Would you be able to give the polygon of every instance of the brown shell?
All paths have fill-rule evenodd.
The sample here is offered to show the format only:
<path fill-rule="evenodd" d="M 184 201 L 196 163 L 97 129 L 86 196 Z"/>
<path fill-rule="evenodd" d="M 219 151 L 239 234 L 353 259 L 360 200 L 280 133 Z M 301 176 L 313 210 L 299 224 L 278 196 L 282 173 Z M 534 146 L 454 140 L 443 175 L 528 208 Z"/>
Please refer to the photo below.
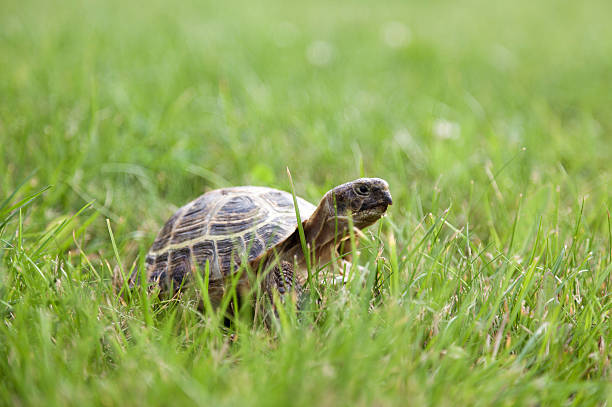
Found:
<path fill-rule="evenodd" d="M 179 209 L 165 224 L 156 238 L 146 258 L 147 277 L 149 282 L 161 283 L 163 285 L 172 283 L 177 288 L 192 271 L 205 269 L 208 260 L 211 281 L 221 280 L 236 270 L 242 259 L 247 259 L 251 262 L 268 253 L 271 249 L 287 239 L 298 228 L 292 195 L 283 191 L 262 187 L 245 186 L 221 189 L 208 192 Z M 302 222 L 311 216 L 317 207 L 298 197 L 298 204 Z"/>

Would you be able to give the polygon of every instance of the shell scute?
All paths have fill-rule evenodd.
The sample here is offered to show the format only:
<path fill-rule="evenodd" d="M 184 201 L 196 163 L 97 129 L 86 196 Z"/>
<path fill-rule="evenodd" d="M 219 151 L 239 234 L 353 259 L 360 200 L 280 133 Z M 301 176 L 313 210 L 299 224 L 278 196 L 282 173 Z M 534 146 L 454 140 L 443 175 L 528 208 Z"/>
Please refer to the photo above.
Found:
<path fill-rule="evenodd" d="M 208 195 L 204 195 L 187 205 L 183 211 L 183 215 L 175 220 L 176 224 L 172 236 L 171 244 L 177 244 L 194 239 L 205 234 L 207 229 L 207 220 L 209 219 L 214 208 L 214 203 Z"/>
<path fill-rule="evenodd" d="M 198 222 L 182 222 L 181 225 L 176 228 L 174 235 L 171 241 L 172 244 L 179 244 L 196 238 L 203 235 L 206 231 L 207 225 L 201 220 Z"/>
<path fill-rule="evenodd" d="M 242 219 L 249 216 L 252 212 L 256 212 L 260 209 L 250 197 L 245 195 L 240 195 L 233 197 L 223 204 L 219 210 L 217 216 L 221 218 L 234 219 Z"/>
<path fill-rule="evenodd" d="M 288 193 L 284 193 L 280 191 L 271 191 L 266 193 L 262 194 L 262 198 L 263 198 L 272 205 L 276 207 L 282 208 L 293 211 L 294 206 L 291 197 Z"/>
<path fill-rule="evenodd" d="M 230 274 L 239 267 L 241 258 L 244 253 L 244 248 L 239 239 L 232 238 L 228 238 L 217 241 L 217 254 L 220 268 L 225 276 L 226 275 Z"/>
<path fill-rule="evenodd" d="M 150 266 L 154 264 L 155 262 L 155 257 L 148 253 L 145 259 L 145 264 L 148 266 Z"/>
<path fill-rule="evenodd" d="M 230 199 L 222 205 L 210 223 L 208 234 L 212 236 L 228 236 L 242 232 L 249 229 L 258 224 L 265 221 L 268 216 L 268 211 L 260 205 L 257 205 L 255 201 L 248 196 L 240 195 Z"/>
<path fill-rule="evenodd" d="M 248 255 L 248 260 L 251 261 L 257 258 L 262 253 L 267 249 L 261 240 L 255 233 L 251 232 L 247 232 L 244 237 L 245 242 Z"/>
<path fill-rule="evenodd" d="M 243 220 L 235 222 L 231 222 L 215 221 L 210 224 L 209 233 L 212 236 L 227 236 L 232 234 L 239 233 L 252 228 L 254 223 L 256 224 L 265 220 L 265 216 L 259 216 L 251 219 Z"/>
<path fill-rule="evenodd" d="M 167 269 L 168 263 L 168 259 L 169 253 L 163 253 L 156 256 L 154 262 L 152 266 L 148 267 L 149 273 L 149 279 L 155 281 L 159 281 L 165 278 L 165 274 Z"/>
<path fill-rule="evenodd" d="M 209 261 L 209 271 L 211 275 L 215 276 L 219 274 L 218 263 L 217 265 L 215 251 L 214 242 L 207 240 L 201 242 L 195 243 L 192 250 L 193 256 L 200 272 L 206 271 L 206 262 Z"/>
<path fill-rule="evenodd" d="M 286 228 L 276 223 L 271 223 L 264 224 L 257 230 L 257 234 L 261 237 L 265 245 L 266 249 L 269 249 L 277 244 L 282 240 L 284 240 L 283 232 Z"/>
<path fill-rule="evenodd" d="M 181 214 L 177 211 L 164 225 L 157 237 L 154 243 L 153 242 L 152 250 L 155 251 L 159 250 L 165 247 L 172 238 L 172 232 L 175 225 L 177 221 Z"/>
<path fill-rule="evenodd" d="M 169 261 L 168 268 L 172 271 L 170 276 L 173 283 L 176 287 L 180 286 L 185 276 L 187 276 L 191 268 L 191 251 L 189 247 L 184 247 L 171 251 L 169 257 Z"/>

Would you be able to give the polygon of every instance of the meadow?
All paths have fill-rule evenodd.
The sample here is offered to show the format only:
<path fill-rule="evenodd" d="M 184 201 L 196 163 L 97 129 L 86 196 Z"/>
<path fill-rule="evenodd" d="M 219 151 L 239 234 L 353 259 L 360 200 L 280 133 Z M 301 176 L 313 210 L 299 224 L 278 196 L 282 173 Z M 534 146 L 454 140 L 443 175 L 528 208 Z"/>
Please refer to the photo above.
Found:
<path fill-rule="evenodd" d="M 0 405 L 145 405 L 362 406 L 425 405 L 606 405 L 612 397 L 612 265 L 612 223 L 609 212 L 612 176 L 612 3 L 603 0 L 579 1 L 351 1 L 159 1 L 3 0 L 0 7 Z M 254 184 L 290 190 L 287 167 L 291 170 L 296 193 L 315 204 L 331 187 L 364 175 L 387 179 L 395 202 L 388 215 L 361 238 L 358 264 L 364 268 L 344 286 L 323 289 L 320 300 L 297 312 L 289 306 L 274 331 L 242 319 L 228 329 L 212 313 L 204 314 L 188 299 L 161 303 L 139 291 L 119 297 L 112 276 L 142 259 L 164 221 L 180 206 L 213 187 Z"/>

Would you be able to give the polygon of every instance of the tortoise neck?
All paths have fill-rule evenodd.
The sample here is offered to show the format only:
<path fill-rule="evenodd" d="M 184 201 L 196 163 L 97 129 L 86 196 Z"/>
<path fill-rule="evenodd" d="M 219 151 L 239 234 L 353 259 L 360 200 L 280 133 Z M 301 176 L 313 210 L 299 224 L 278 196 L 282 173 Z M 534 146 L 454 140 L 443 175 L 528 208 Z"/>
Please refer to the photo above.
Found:
<path fill-rule="evenodd" d="M 333 206 L 331 202 L 331 194 L 329 191 L 323 198 L 315 211 L 303 224 L 303 228 L 306 242 L 311 252 L 319 253 L 324 250 L 329 250 L 330 246 L 334 248 L 343 240 L 348 236 L 348 228 L 345 221 L 334 216 Z M 301 264 L 305 264 L 304 254 L 302 249 L 298 230 L 293 235 L 287 242 L 286 252 L 291 259 L 295 258 Z"/>
<path fill-rule="evenodd" d="M 346 221 L 331 214 L 334 213 L 326 208 L 326 214 L 319 219 L 314 219 L 314 216 L 305 222 L 304 229 L 306 240 L 309 243 L 311 248 L 317 249 L 334 242 L 340 243 L 348 234 L 348 226 L 346 225 Z"/>

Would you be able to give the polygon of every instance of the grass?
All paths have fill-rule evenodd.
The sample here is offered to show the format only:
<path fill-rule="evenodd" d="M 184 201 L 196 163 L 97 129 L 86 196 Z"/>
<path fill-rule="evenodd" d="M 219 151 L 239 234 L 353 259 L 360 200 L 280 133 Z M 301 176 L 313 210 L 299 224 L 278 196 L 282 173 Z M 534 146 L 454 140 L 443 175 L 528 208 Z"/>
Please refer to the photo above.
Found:
<path fill-rule="evenodd" d="M 610 2 L 519 1 L 506 4 L 474 1 L 390 2 L 241 2 L 102 2 L 7 0 L 0 4 L 0 357 L 0 405 L 606 405 L 611 396 L 611 272 L 610 169 L 612 122 L 612 31 Z M 345 287 L 324 290 L 322 303 L 297 314 L 288 308 L 277 332 L 241 320 L 231 333 L 220 328 L 214 317 L 201 315 L 191 300 L 162 304 L 138 292 L 123 300 L 112 290 L 113 269 L 126 269 L 147 250 L 160 226 L 176 208 L 209 189 L 228 185 L 259 184 L 289 190 L 288 165 L 298 194 L 315 203 L 330 187 L 362 175 L 386 178 L 395 200 L 388 217 L 367 232 L 358 261 L 368 272 L 354 274 Z"/>

